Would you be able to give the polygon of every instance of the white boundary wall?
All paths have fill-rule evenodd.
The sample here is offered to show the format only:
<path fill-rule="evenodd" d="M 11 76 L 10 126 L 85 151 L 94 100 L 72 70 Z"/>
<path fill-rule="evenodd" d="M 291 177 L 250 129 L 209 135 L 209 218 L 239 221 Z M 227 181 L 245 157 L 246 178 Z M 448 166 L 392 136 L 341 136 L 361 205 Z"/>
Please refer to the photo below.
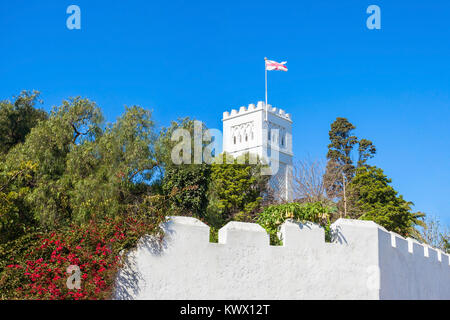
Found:
<path fill-rule="evenodd" d="M 323 229 L 313 224 L 284 223 L 280 231 L 284 246 L 269 246 L 269 235 L 258 224 L 230 222 L 219 231 L 219 243 L 209 243 L 209 227 L 195 218 L 183 217 L 170 217 L 169 221 L 163 224 L 165 235 L 162 242 L 151 236 L 141 239 L 137 248 L 128 254 L 124 268 L 119 272 L 116 283 L 115 299 L 348 299 L 450 299 L 450 261 L 449 256 L 432 248 L 388 231 L 371 221 L 340 219 L 332 225 L 335 238 L 333 243 L 325 243 Z"/>

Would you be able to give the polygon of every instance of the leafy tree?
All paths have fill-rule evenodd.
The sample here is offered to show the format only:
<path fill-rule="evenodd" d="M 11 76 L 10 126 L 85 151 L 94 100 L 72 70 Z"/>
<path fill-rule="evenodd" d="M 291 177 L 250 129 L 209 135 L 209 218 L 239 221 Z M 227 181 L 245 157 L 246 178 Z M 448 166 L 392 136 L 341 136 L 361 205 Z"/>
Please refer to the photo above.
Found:
<path fill-rule="evenodd" d="M 8 170 L 4 163 L 0 164 L 0 243 L 5 243 L 18 237 L 31 230 L 35 224 L 33 217 L 29 213 L 29 209 L 24 201 L 25 196 L 30 193 L 30 188 L 20 186 L 31 179 L 33 174 L 36 169 L 36 165 L 30 162 L 25 163 L 21 163 L 17 169 L 13 170 Z"/>
<path fill-rule="evenodd" d="M 36 219 L 45 225 L 55 225 L 72 218 L 72 207 L 70 201 L 70 181 L 65 173 L 70 152 L 77 148 L 77 144 L 83 145 L 84 141 L 95 140 L 95 136 L 101 133 L 100 124 L 102 120 L 100 109 L 93 103 L 86 99 L 76 98 L 69 101 L 63 101 L 62 106 L 53 108 L 48 120 L 42 121 L 31 130 L 23 144 L 18 145 L 8 153 L 6 161 L 13 169 L 15 163 L 31 161 L 37 165 L 37 170 L 29 186 L 33 186 L 26 200 L 32 209 Z"/>
<path fill-rule="evenodd" d="M 50 227 L 71 222 L 83 222 L 89 219 L 122 214 L 138 208 L 150 189 L 149 183 L 155 170 L 156 163 L 152 147 L 154 144 L 153 123 L 150 112 L 136 106 L 126 109 L 126 113 L 114 123 L 104 128 L 102 112 L 93 101 L 77 97 L 64 102 L 61 106 L 53 109 L 48 120 L 40 122 L 28 135 L 24 143 L 16 146 L 8 154 L 6 160 L 7 165 L 14 169 L 17 163 L 29 161 L 36 164 L 37 168 L 32 180 L 25 186 L 32 187 L 25 200 L 36 219 L 42 226 Z"/>
<path fill-rule="evenodd" d="M 357 165 L 358 167 L 365 166 L 367 162 L 368 159 L 373 158 L 376 152 L 376 148 L 375 147 L 371 141 L 366 139 L 361 139 L 358 144 L 358 161 Z"/>
<path fill-rule="evenodd" d="M 30 131 L 34 127 L 41 121 L 45 120 L 47 116 L 46 112 L 35 108 L 35 104 L 39 101 L 39 91 L 22 91 L 19 96 L 12 101 L 6 100 L 0 102 L 0 155 L 5 154 L 14 146 L 25 141 L 25 137 Z"/>
<path fill-rule="evenodd" d="M 86 141 L 72 151 L 67 160 L 66 174 L 63 178 L 71 188 L 70 194 L 72 203 L 73 219 L 77 221 L 85 221 L 94 215 L 105 216 L 113 216 L 137 209 L 136 205 L 142 202 L 146 196 L 151 195 L 151 183 L 157 169 L 157 164 L 153 148 L 156 137 L 153 131 L 154 124 L 151 118 L 151 113 L 137 106 L 126 108 L 124 115 L 118 118 L 114 124 L 109 125 L 95 141 Z"/>
<path fill-rule="evenodd" d="M 256 164 L 250 164 L 249 158 L 250 154 L 245 154 L 235 159 L 229 154 L 223 153 L 221 156 L 221 163 L 216 162 L 211 165 L 211 182 L 209 190 L 210 202 L 208 208 L 208 217 L 213 220 L 212 225 L 219 227 L 229 221 L 233 220 L 251 222 L 255 221 L 258 213 L 262 208 L 263 199 L 267 193 L 268 187 L 269 176 L 261 174 L 262 165 L 258 158 Z"/>
<path fill-rule="evenodd" d="M 345 118 L 338 117 L 331 125 L 329 133 L 330 144 L 328 146 L 327 159 L 335 163 L 345 175 L 347 180 L 350 181 L 354 175 L 356 168 L 352 159 L 352 153 L 355 145 L 358 145 L 358 158 L 357 167 L 364 166 L 368 160 L 374 156 L 376 152 L 376 148 L 370 140 L 364 139 L 359 140 L 356 136 L 352 135 L 353 131 L 356 127 Z"/>
<path fill-rule="evenodd" d="M 166 169 L 162 185 L 165 196 L 166 194 L 170 199 L 170 205 L 169 209 L 172 214 L 194 216 L 199 218 L 204 217 L 208 202 L 207 193 L 210 180 L 210 166 L 206 164 L 183 164 L 176 167 L 170 167 Z"/>
<path fill-rule="evenodd" d="M 351 153 L 353 149 L 354 145 L 358 144 L 357 136 L 351 135 L 353 131 L 356 127 L 352 124 L 345 118 L 338 117 L 331 125 L 331 130 L 330 128 L 329 135 L 330 143 L 328 147 L 327 159 L 332 160 L 341 166 L 341 168 L 349 181 L 353 174 L 354 169 L 353 162 L 351 157 Z"/>
<path fill-rule="evenodd" d="M 170 214 L 194 216 L 199 218 L 203 218 L 208 204 L 207 192 L 210 181 L 210 165 L 203 162 L 203 157 L 201 157 L 202 163 L 198 164 L 194 163 L 194 131 L 195 121 L 189 118 L 184 118 L 172 122 L 170 126 L 162 129 L 156 145 L 157 157 L 163 171 L 162 185 L 162 191 L 164 195 L 169 203 L 168 208 Z M 179 141 L 172 141 L 173 133 L 178 129 L 184 129 L 189 133 L 190 139 L 189 143 L 190 163 L 175 164 L 172 160 L 172 150 Z M 201 140 L 202 151 L 206 145 L 201 136 L 196 137 Z M 199 127 L 203 133 L 207 128 L 202 123 Z"/>
<path fill-rule="evenodd" d="M 341 199 L 338 204 L 339 211 L 345 213 L 347 210 L 346 192 L 344 193 L 348 183 L 350 183 L 354 176 L 357 168 L 366 165 L 368 159 L 373 158 L 376 152 L 376 148 L 370 140 L 364 139 L 359 139 L 352 133 L 356 127 L 345 118 L 338 117 L 331 125 L 329 133 L 330 144 L 328 146 L 327 160 L 328 158 L 325 174 L 323 179 L 326 187 L 326 192 L 329 198 L 334 199 Z M 353 160 L 354 149 L 357 144 L 358 159 L 356 167 Z"/>
<path fill-rule="evenodd" d="M 358 168 L 355 176 L 349 184 L 350 201 L 353 202 L 351 216 L 357 218 L 364 220 L 371 220 L 391 231 L 398 233 L 403 236 L 407 236 L 423 240 L 415 226 L 424 226 L 422 219 L 425 215 L 420 212 L 411 212 L 412 202 L 405 201 L 401 195 L 390 185 L 391 181 L 383 172 L 380 168 L 372 166 L 370 167 L 362 167 Z"/>

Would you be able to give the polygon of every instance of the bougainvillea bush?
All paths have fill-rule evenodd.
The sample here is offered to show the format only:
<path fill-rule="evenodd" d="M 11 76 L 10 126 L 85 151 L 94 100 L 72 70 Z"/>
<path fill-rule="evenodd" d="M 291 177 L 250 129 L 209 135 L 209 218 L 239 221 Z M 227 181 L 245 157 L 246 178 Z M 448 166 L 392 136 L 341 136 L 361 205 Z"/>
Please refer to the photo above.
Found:
<path fill-rule="evenodd" d="M 145 234 L 151 234 L 162 239 L 163 234 L 159 226 L 165 219 L 161 213 L 150 217 L 141 218 L 131 217 L 124 217 L 106 218 L 100 221 L 93 220 L 86 224 L 69 226 L 57 231 L 32 233 L 0 246 L 0 299 L 44 299 L 48 300 L 67 299 L 110 299 L 113 292 L 115 277 L 127 250 L 135 246 L 138 240 Z M 66 282 L 73 273 L 67 273 L 67 268 L 71 265 L 79 266 L 81 274 L 81 284 L 80 289 L 70 289 Z"/>

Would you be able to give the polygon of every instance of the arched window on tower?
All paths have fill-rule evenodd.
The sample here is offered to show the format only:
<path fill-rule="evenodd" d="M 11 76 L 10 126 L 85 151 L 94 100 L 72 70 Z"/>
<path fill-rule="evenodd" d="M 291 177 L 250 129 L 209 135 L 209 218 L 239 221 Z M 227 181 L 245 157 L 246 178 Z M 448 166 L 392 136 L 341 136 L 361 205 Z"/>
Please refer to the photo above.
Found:
<path fill-rule="evenodd" d="M 234 144 L 236 144 L 236 136 L 234 136 L 233 139 L 234 140 Z"/>
<path fill-rule="evenodd" d="M 269 129 L 268 132 L 268 139 L 270 142 L 271 138 L 271 129 Z"/>
<path fill-rule="evenodd" d="M 245 138 L 246 143 L 248 140 L 248 135 L 246 133 Z"/>

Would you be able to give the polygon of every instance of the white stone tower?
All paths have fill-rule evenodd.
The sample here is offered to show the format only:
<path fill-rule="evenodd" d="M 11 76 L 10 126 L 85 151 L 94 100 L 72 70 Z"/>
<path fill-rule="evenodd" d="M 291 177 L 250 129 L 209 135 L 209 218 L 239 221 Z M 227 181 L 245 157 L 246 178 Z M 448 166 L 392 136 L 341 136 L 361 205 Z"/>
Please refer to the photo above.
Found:
<path fill-rule="evenodd" d="M 234 109 L 230 112 L 223 112 L 223 151 L 228 153 L 236 157 L 247 152 L 257 155 L 269 163 L 272 173 L 270 184 L 275 191 L 275 195 L 280 199 L 290 201 L 292 200 L 292 122 L 290 114 L 281 109 L 274 108 L 269 104 L 266 112 L 266 107 L 265 103 L 260 101 L 257 105 L 251 104 L 247 108 L 243 105 L 238 111 Z"/>

